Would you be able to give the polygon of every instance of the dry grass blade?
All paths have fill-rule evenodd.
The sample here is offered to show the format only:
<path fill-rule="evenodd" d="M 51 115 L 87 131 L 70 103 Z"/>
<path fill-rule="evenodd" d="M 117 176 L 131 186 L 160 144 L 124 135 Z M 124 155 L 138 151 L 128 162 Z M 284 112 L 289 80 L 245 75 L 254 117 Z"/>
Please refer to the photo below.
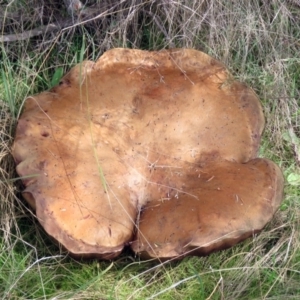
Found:
<path fill-rule="evenodd" d="M 11 134 L 12 130 L 12 118 L 9 112 L 8 106 L 0 100 L 0 200 L 0 209 L 1 213 L 0 217 L 0 227 L 2 230 L 4 240 L 6 245 L 10 245 L 10 233 L 14 225 L 15 219 L 14 217 L 16 212 L 13 202 L 11 201 L 15 196 L 15 188 L 9 179 L 14 177 L 15 171 L 14 163 L 10 154 L 10 147 L 12 143 L 12 138 Z"/>

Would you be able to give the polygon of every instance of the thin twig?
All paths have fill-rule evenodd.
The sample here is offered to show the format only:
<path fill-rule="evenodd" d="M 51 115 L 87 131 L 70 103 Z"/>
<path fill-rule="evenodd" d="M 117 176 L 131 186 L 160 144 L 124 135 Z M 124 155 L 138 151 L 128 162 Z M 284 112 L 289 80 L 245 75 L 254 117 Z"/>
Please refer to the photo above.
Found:
<path fill-rule="evenodd" d="M 22 33 L 11 34 L 0 36 L 0 42 L 9 42 L 20 41 L 24 40 L 37 36 L 47 33 L 52 32 L 61 28 L 58 24 L 50 24 L 48 25 L 40 26 L 40 27 L 30 30 L 22 32 Z"/>

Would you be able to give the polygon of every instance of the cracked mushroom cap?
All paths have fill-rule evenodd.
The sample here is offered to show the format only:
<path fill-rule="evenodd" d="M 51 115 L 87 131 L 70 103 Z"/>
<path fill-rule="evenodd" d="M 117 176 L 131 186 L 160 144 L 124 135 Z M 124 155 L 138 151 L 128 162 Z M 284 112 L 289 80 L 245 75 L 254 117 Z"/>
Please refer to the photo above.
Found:
<path fill-rule="evenodd" d="M 130 244 L 135 252 L 155 257 L 171 257 L 187 253 L 206 253 L 235 243 L 262 229 L 271 218 L 280 203 L 283 183 L 280 171 L 271 161 L 255 159 L 264 125 L 264 119 L 261 106 L 254 92 L 243 84 L 235 81 L 222 64 L 202 52 L 186 49 L 167 50 L 156 52 L 122 49 L 113 49 L 103 54 L 97 62 L 86 61 L 72 69 L 61 81 L 59 85 L 50 90 L 28 98 L 18 124 L 13 150 L 18 172 L 26 188 L 23 192 L 24 197 L 35 210 L 37 217 L 47 233 L 75 255 L 109 259 L 118 255 L 126 244 Z M 192 214 L 187 207 L 192 207 Z"/>

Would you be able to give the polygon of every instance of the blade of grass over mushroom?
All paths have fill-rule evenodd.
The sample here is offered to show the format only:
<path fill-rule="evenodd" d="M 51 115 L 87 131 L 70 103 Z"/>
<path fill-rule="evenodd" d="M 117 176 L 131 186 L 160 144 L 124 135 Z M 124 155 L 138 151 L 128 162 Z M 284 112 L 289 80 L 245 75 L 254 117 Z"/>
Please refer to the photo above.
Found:
<path fill-rule="evenodd" d="M 99 173 L 99 174 L 103 188 L 104 190 L 111 207 L 110 198 L 107 187 L 107 184 L 104 175 L 103 170 L 99 161 L 99 158 L 95 148 L 94 136 L 92 126 L 91 118 L 92 116 L 89 103 L 89 95 L 88 86 L 86 86 L 86 100 L 88 116 L 90 127 L 90 133 L 92 141 L 92 145 L 94 154 L 94 158 L 95 158 Z M 82 62 L 84 57 L 85 45 L 85 36 L 83 36 L 83 40 L 81 49 L 80 54 L 80 62 Z M 82 90 L 80 87 L 80 93 L 82 96 Z M 82 76 L 82 71 L 82 70 L 81 69 L 80 76 Z M 87 80 L 86 83 L 87 85 Z"/>
<path fill-rule="evenodd" d="M 103 171 L 103 170 L 99 161 L 98 153 L 97 153 L 95 145 L 94 135 L 92 123 L 92 115 L 90 106 L 89 101 L 89 93 L 88 89 L 87 80 L 86 81 L 86 89 L 85 87 L 86 94 L 85 96 L 87 108 L 89 124 L 90 134 L 93 150 L 93 154 L 95 159 L 99 174 L 101 180 L 102 186 L 104 190 L 111 207 L 112 208 L 110 201 L 110 197 L 108 192 L 107 185 Z M 82 91 L 80 88 L 81 95 L 82 97 Z M 81 101 L 83 100 L 82 98 Z"/>
<path fill-rule="evenodd" d="M 20 177 L 16 177 L 11 179 L 8 179 L 8 181 L 13 182 L 20 180 L 24 180 L 30 178 L 38 177 L 40 175 L 38 174 L 34 174 L 25 176 Z"/>
<path fill-rule="evenodd" d="M 91 114 L 89 102 L 88 89 L 86 85 L 86 94 L 85 96 L 88 114 L 88 116 L 90 124 L 90 132 L 92 143 L 92 144 L 94 155 L 98 169 L 103 188 L 107 196 L 109 203 L 110 201 L 109 196 L 107 188 L 107 184 L 104 176 L 102 168 L 100 164 L 98 156 L 96 152 L 93 131 L 92 129 Z M 80 62 L 83 62 L 84 58 L 84 52 L 86 48 L 85 45 L 85 36 L 83 36 L 82 47 L 81 45 L 80 54 Z M 80 82 L 83 82 L 82 73 L 84 70 L 83 71 L 81 67 L 80 72 Z M 81 83 L 80 86 L 80 91 L 81 99 L 83 99 L 82 96 L 82 92 Z M 80 66 L 82 66 L 81 63 Z M 86 83 L 87 85 L 87 80 Z"/>
<path fill-rule="evenodd" d="M 86 90 L 86 94 L 85 96 L 87 108 L 88 116 L 90 127 L 90 133 L 94 155 L 98 169 L 103 188 L 106 194 L 111 208 L 110 197 L 107 189 L 107 185 L 102 168 L 99 161 L 98 155 L 96 152 L 94 139 L 93 134 L 91 118 L 91 114 L 89 102 L 88 85 L 87 87 L 86 85 L 85 92 Z M 81 102 L 83 99 L 82 90 L 82 86 L 81 82 L 84 82 L 84 79 L 82 78 L 84 70 L 82 70 L 82 63 L 84 59 L 84 53 L 86 48 L 85 45 L 85 35 L 83 36 L 82 45 L 80 51 L 80 59 L 79 57 L 80 65 L 80 74 L 79 72 L 80 80 L 80 92 Z M 87 85 L 87 80 L 86 82 L 85 80 L 86 84 Z M 85 73 L 84 76 L 85 78 Z"/>
<path fill-rule="evenodd" d="M 87 84 L 87 80 L 86 82 L 86 87 L 85 89 L 86 93 L 85 97 L 86 101 L 88 116 L 90 127 L 90 132 L 92 143 L 94 158 L 95 158 L 103 188 L 106 194 L 111 208 L 110 197 L 107 189 L 107 185 L 102 168 L 99 161 L 98 155 L 96 152 L 94 138 L 92 127 L 91 117 L 92 115 L 90 110 L 89 99 L 89 93 Z M 85 36 L 83 36 L 82 45 L 80 51 L 80 63 L 83 62 L 84 58 L 84 53 L 86 48 L 85 45 Z M 81 78 L 83 73 L 81 73 L 86 71 L 82 69 L 82 64 L 80 64 L 80 82 L 84 82 L 83 78 Z M 82 100 L 81 101 L 83 100 L 82 96 L 82 86 L 80 83 L 80 96 Z"/>

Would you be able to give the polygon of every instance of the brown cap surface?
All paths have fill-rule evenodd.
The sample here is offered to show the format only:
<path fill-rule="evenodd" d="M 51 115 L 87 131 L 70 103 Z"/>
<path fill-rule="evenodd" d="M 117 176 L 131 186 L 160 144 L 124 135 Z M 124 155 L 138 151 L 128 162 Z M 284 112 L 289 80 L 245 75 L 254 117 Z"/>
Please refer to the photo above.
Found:
<path fill-rule="evenodd" d="M 185 185 L 192 186 L 199 198 L 200 188 L 198 190 L 193 179 L 190 185 L 187 165 L 208 166 L 211 161 L 215 169 L 218 165 L 244 163 L 256 157 L 264 124 L 262 109 L 255 93 L 244 85 L 235 81 L 222 64 L 202 52 L 186 49 L 165 50 L 160 52 L 147 52 L 142 50 L 112 49 L 101 56 L 96 63 L 87 61 L 75 67 L 62 80 L 56 88 L 28 98 L 18 124 L 13 154 L 17 164 L 17 170 L 26 187 L 24 196 L 36 212 L 38 219 L 48 233 L 75 255 L 111 258 L 121 253 L 123 246 L 133 240 L 136 231 L 136 224 L 140 219 L 140 209 L 164 198 L 173 198 L 168 205 L 178 207 L 178 199 L 173 197 Z M 152 252 L 140 247 L 145 242 L 134 242 L 134 250 L 138 252 Z M 268 199 L 274 211 L 279 204 L 275 198 Z M 279 172 L 273 172 L 271 182 L 278 180 Z M 251 191 L 256 188 L 247 181 L 245 189 Z M 270 217 L 261 217 L 268 223 Z M 143 232 L 147 230 L 139 225 L 137 226 Z"/>
<path fill-rule="evenodd" d="M 280 204 L 282 197 L 283 179 L 280 169 L 271 161 L 264 159 L 255 159 L 243 164 L 223 161 L 219 162 L 212 162 L 208 165 L 203 167 L 191 166 L 185 169 L 186 173 L 180 175 L 185 177 L 184 184 L 178 193 L 168 199 L 157 199 L 150 202 L 145 206 L 141 213 L 136 239 L 132 244 L 133 250 L 147 257 L 171 258 L 183 256 L 189 254 L 205 255 L 217 250 L 228 248 L 260 231 L 272 217 Z"/>

